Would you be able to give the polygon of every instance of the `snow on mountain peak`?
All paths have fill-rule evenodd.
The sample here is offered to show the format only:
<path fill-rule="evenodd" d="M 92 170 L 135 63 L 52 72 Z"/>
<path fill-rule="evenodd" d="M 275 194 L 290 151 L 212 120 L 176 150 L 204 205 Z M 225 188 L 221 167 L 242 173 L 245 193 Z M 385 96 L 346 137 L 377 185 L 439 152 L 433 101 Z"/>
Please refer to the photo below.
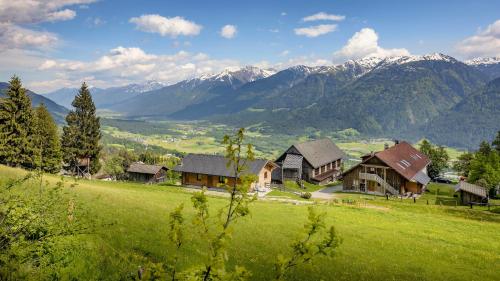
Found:
<path fill-rule="evenodd" d="M 484 58 L 476 58 L 469 60 L 468 60 L 463 63 L 470 65 L 476 66 L 477 65 L 487 65 L 496 64 L 500 64 L 500 57 L 488 57 Z"/>
<path fill-rule="evenodd" d="M 228 80 L 229 81 L 236 79 L 242 82 L 246 83 L 268 77 L 276 73 L 275 69 L 263 69 L 253 66 L 246 66 L 239 69 L 234 69 L 228 68 L 219 73 L 215 74 L 205 74 L 197 78 L 202 81 L 207 80 L 224 81 Z"/>

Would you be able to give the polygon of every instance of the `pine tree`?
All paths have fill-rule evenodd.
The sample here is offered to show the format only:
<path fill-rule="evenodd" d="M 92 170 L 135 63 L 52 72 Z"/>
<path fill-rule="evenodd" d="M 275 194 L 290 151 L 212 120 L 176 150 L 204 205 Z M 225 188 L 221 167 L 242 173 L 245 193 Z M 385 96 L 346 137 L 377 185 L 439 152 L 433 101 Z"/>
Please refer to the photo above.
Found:
<path fill-rule="evenodd" d="M 495 148 L 498 153 L 500 153 L 500 131 L 498 131 L 496 136 L 492 143 L 493 147 Z"/>
<path fill-rule="evenodd" d="M 9 87 L 6 92 L 7 98 L 0 101 L 0 161 L 5 164 L 12 166 L 21 166 L 27 168 L 34 168 L 34 162 L 35 148 L 33 144 L 33 124 L 34 120 L 31 105 L 31 100 L 22 86 L 20 78 L 14 75 L 11 79 Z"/>
<path fill-rule="evenodd" d="M 101 148 L 99 142 L 101 137 L 100 128 L 100 121 L 96 114 L 96 108 L 86 84 L 84 82 L 71 105 L 75 108 L 66 115 L 67 126 L 63 128 L 62 144 L 64 160 L 74 171 L 80 158 L 90 157 L 91 161 L 91 173 L 95 173 L 100 169 L 99 156 Z"/>
<path fill-rule="evenodd" d="M 44 171 L 52 173 L 55 173 L 59 171 L 61 167 L 62 156 L 61 151 L 61 146 L 57 126 L 49 112 L 44 104 L 42 104 L 35 109 L 35 117 L 36 122 L 35 127 L 35 145 L 38 149 L 38 155 L 36 158 L 37 167 L 39 167 Z"/>

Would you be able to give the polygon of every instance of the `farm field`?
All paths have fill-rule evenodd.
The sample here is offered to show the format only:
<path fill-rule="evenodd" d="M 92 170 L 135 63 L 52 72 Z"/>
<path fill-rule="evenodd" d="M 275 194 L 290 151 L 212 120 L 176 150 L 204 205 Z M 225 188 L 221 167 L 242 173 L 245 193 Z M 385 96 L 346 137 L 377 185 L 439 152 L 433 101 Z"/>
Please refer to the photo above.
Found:
<path fill-rule="evenodd" d="M 416 204 L 411 201 L 386 200 L 380 197 L 368 199 L 358 194 L 338 194 L 339 199 L 348 198 L 355 200 L 356 204 L 328 204 L 318 201 L 317 208 L 327 214 L 327 224 L 334 224 L 343 241 L 334 259 L 316 259 L 313 264 L 299 267 L 289 276 L 290 280 L 498 280 L 498 265 L 500 261 L 500 243 L 497 238 L 500 231 L 500 215 L 483 209 L 441 205 L 431 201 L 427 206 L 426 199 L 436 198 L 435 192 L 440 189 L 438 196 L 453 198 L 448 186 L 437 185 Z M 69 195 L 75 199 L 78 212 L 75 219 L 91 222 L 94 227 L 93 233 L 79 236 L 70 240 L 73 246 L 60 250 L 66 256 L 64 268 L 58 270 L 60 279 L 101 280 L 123 280 L 135 275 L 138 267 L 149 262 L 163 262 L 172 256 L 172 247 L 167 239 L 168 213 L 180 204 L 184 203 L 188 224 L 194 214 L 190 204 L 190 192 L 175 186 L 79 180 L 75 187 L 69 187 L 74 180 L 67 178 L 66 185 Z M 251 216 L 239 221 L 234 228 L 233 239 L 229 247 L 229 261 L 231 266 L 242 265 L 252 272 L 252 280 L 270 280 L 273 272 L 273 264 L 278 253 L 287 253 L 289 243 L 298 237 L 307 217 L 307 204 L 282 203 L 259 200 L 251 205 Z M 188 242 L 183 248 L 180 263 L 183 269 L 203 262 L 204 246 L 198 238 L 196 231 L 187 231 Z M 0 185 L 9 178 L 18 178 L 26 173 L 22 170 L 0 166 Z M 212 215 L 227 202 L 223 197 L 209 197 Z M 60 177 L 46 176 L 46 180 L 53 185 Z M 28 183 L 22 188 L 30 188 Z"/>
<path fill-rule="evenodd" d="M 157 146 L 168 150 L 186 153 L 220 153 L 224 151 L 224 147 L 220 143 L 224 135 L 234 131 L 231 127 L 203 122 L 184 122 L 156 121 L 138 121 L 111 119 L 103 119 L 103 133 L 113 137 L 151 146 Z M 255 127 L 249 127 L 246 136 L 250 144 L 254 144 L 257 157 L 272 159 L 277 157 L 292 144 L 307 141 L 312 137 L 316 138 L 329 137 L 348 155 L 347 166 L 352 165 L 363 155 L 375 151 L 383 150 L 386 143 L 391 145 L 394 141 L 387 139 L 361 139 L 356 135 L 352 136 L 345 132 L 337 132 L 331 135 L 318 132 L 313 133 L 309 136 L 305 135 L 296 136 L 290 135 L 260 133 Z M 446 149 L 450 157 L 450 161 L 454 161 L 463 152 L 456 149 L 448 147 Z"/>

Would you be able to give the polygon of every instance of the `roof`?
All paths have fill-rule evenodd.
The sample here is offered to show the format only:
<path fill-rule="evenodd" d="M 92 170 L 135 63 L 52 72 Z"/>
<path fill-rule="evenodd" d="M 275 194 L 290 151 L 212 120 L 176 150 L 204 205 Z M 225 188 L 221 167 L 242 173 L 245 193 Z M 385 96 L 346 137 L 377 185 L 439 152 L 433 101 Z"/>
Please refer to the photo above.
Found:
<path fill-rule="evenodd" d="M 302 167 L 303 156 L 294 154 L 287 154 L 285 159 L 283 162 L 283 168 L 286 169 L 301 169 Z"/>
<path fill-rule="evenodd" d="M 293 145 L 308 162 L 315 168 L 316 168 L 334 161 L 346 157 L 342 150 L 329 139 L 326 138 L 317 140 L 305 142 Z"/>
<path fill-rule="evenodd" d="M 455 188 L 455 192 L 459 191 L 460 190 L 479 196 L 485 198 L 487 197 L 487 193 L 485 188 L 472 184 L 468 183 L 464 181 L 460 181 L 456 186 Z"/>
<path fill-rule="evenodd" d="M 173 170 L 179 172 L 185 172 L 201 174 L 221 176 L 230 177 L 234 177 L 234 171 L 233 173 L 234 166 L 232 165 L 228 169 L 227 165 L 228 161 L 227 157 L 216 155 L 192 154 L 188 154 L 182 159 L 182 163 L 174 168 Z M 245 174 L 258 174 L 268 163 L 276 167 L 276 164 L 264 159 L 257 159 L 247 162 L 248 169 Z"/>
<path fill-rule="evenodd" d="M 419 151 L 408 143 L 403 141 L 389 148 L 379 152 L 375 153 L 375 156 L 397 172 L 402 176 L 408 180 L 416 180 L 417 178 L 423 181 L 425 179 L 422 174 L 416 175 L 421 171 L 431 162 L 428 157 Z"/>
<path fill-rule="evenodd" d="M 131 164 L 127 170 L 127 172 L 135 173 L 148 174 L 156 174 L 162 169 L 168 169 L 164 166 L 158 165 L 150 165 L 139 162 L 136 162 Z"/>
<path fill-rule="evenodd" d="M 422 184 L 423 185 L 427 185 L 430 181 L 431 180 L 429 176 L 423 172 L 421 171 L 419 171 L 413 178 L 413 180 Z"/>

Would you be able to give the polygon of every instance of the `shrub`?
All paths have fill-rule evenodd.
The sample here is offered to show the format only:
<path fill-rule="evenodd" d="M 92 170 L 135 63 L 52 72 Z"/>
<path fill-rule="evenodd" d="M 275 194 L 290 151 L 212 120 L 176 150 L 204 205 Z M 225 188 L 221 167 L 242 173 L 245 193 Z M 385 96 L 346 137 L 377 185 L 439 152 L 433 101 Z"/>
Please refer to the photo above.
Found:
<path fill-rule="evenodd" d="M 310 192 L 304 192 L 300 194 L 301 198 L 308 199 L 310 199 L 312 195 Z"/>

